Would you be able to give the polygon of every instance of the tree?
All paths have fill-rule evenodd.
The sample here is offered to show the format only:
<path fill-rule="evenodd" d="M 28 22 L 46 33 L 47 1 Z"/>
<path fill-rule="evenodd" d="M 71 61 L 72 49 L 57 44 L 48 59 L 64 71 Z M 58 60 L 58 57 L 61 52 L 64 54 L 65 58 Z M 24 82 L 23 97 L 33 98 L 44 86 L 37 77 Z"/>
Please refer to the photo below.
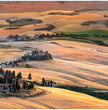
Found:
<path fill-rule="evenodd" d="M 33 89 L 34 88 L 34 84 L 32 83 L 31 82 L 28 86 L 28 89 Z"/>
<path fill-rule="evenodd" d="M 15 81 L 12 86 L 13 92 L 16 92 L 16 86 Z"/>
<path fill-rule="evenodd" d="M 5 21 L 9 23 L 9 27 L 11 30 L 11 24 L 12 24 L 11 20 L 7 20 Z"/>
<path fill-rule="evenodd" d="M 51 88 L 53 83 L 51 79 L 50 84 Z"/>
<path fill-rule="evenodd" d="M 63 31 L 62 33 L 61 31 L 60 37 L 64 37 Z"/>
<path fill-rule="evenodd" d="M 16 90 L 19 91 L 20 90 L 20 86 L 18 82 L 18 79 L 16 82 Z"/>
<path fill-rule="evenodd" d="M 17 75 L 17 79 L 21 79 L 22 77 L 22 75 L 20 71 Z"/>
<path fill-rule="evenodd" d="M 47 33 L 46 37 L 47 35 L 47 38 L 50 38 L 50 34 Z"/>
<path fill-rule="evenodd" d="M 23 81 L 23 89 L 27 89 L 28 88 L 28 84 L 27 81 Z"/>
<path fill-rule="evenodd" d="M 49 54 L 49 58 L 52 59 L 53 59 L 51 54 Z"/>
<path fill-rule="evenodd" d="M 18 59 L 18 62 L 21 62 L 21 59 Z"/>
<path fill-rule="evenodd" d="M 9 92 L 13 91 L 12 90 L 11 84 L 9 84 L 8 88 L 9 86 Z"/>
<path fill-rule="evenodd" d="M 9 77 L 7 80 L 8 83 L 11 84 L 12 84 L 12 80 L 13 82 L 12 78 Z"/>
<path fill-rule="evenodd" d="M 13 79 L 15 79 L 15 71 L 13 71 L 12 76 Z"/>
<path fill-rule="evenodd" d="M 25 67 L 27 68 L 31 68 L 32 66 L 33 65 L 26 64 Z"/>
<path fill-rule="evenodd" d="M 44 87 L 45 83 L 45 80 L 43 76 L 42 80 L 42 84 Z"/>
<path fill-rule="evenodd" d="M 12 74 L 10 70 L 9 69 L 8 76 L 10 78 L 12 78 Z"/>
<path fill-rule="evenodd" d="M 61 4 L 64 4 L 64 1 L 57 1 Z"/>
<path fill-rule="evenodd" d="M 4 78 L 0 77 L 0 83 L 3 84 L 3 79 Z"/>
<path fill-rule="evenodd" d="M 10 71 L 6 70 L 5 74 L 6 80 L 9 76 L 9 72 Z"/>
<path fill-rule="evenodd" d="M 4 75 L 3 83 L 6 84 L 7 79 L 6 78 Z"/>
<path fill-rule="evenodd" d="M 50 82 L 48 80 L 48 86 L 50 86 Z"/>
<path fill-rule="evenodd" d="M 37 50 L 36 51 L 32 51 L 32 56 L 37 55 L 35 54 L 39 53 Z"/>
<path fill-rule="evenodd" d="M 0 73 L 3 74 L 4 72 L 4 71 L 1 67 L 0 69 Z"/>
<path fill-rule="evenodd" d="M 47 53 L 45 53 L 42 59 L 43 60 L 49 60 L 50 58 L 49 59 L 49 54 Z"/>
<path fill-rule="evenodd" d="M 20 58 L 25 61 L 26 61 L 27 57 L 27 55 L 25 55 Z"/>
<path fill-rule="evenodd" d="M 29 73 L 28 78 L 29 79 L 31 80 L 32 79 L 31 74 L 32 73 Z"/>

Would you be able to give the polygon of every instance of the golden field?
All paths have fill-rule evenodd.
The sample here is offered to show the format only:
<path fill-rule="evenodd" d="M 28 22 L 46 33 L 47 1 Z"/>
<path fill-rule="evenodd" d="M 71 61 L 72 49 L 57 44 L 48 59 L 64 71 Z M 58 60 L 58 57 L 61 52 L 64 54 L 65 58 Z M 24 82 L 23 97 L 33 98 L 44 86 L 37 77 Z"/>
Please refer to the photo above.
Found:
<path fill-rule="evenodd" d="M 0 13 L 0 25 L 5 25 L 8 23 L 5 21 L 9 19 L 12 20 L 20 19 L 25 18 L 40 19 L 44 22 L 39 24 L 33 25 L 35 24 L 23 26 L 19 27 L 19 29 L 10 30 L 6 30 L 5 27 L 0 28 L 0 37 L 3 38 L 7 37 L 8 35 L 15 34 L 13 35 L 18 34 L 26 34 L 32 36 L 33 36 L 37 33 L 41 34 L 42 33 L 60 32 L 66 31 L 70 32 L 75 31 L 79 31 L 90 30 L 103 29 L 107 30 L 107 27 L 103 24 L 92 24 L 88 26 L 82 26 L 81 24 L 86 21 L 92 21 L 107 20 L 107 17 L 104 17 L 104 15 L 108 15 L 108 11 L 95 11 L 81 12 L 77 14 L 79 15 L 71 15 L 73 16 L 65 15 L 48 15 L 48 13 L 53 12 L 66 12 L 62 10 L 51 10 L 53 11 L 49 10 L 51 11 L 41 12 L 32 12 L 16 13 Z M 46 24 L 51 24 L 55 25 L 55 27 L 52 31 L 48 32 L 50 31 L 43 31 L 45 32 L 41 31 L 33 31 L 33 30 L 41 27 L 45 25 L 48 25 Z M 67 12 L 71 12 L 73 11 L 69 11 Z"/>
<path fill-rule="evenodd" d="M 51 61 L 42 61 L 26 62 L 29 64 L 33 65 L 33 68 L 28 69 L 26 68 L 7 68 L 9 69 L 17 71 L 15 72 L 17 73 L 21 71 L 23 75 L 24 78 L 27 78 L 28 74 L 28 73 L 32 73 L 33 80 L 36 81 L 41 82 L 42 77 L 45 77 L 46 79 L 55 81 L 57 84 L 64 85 L 66 84 L 71 85 L 86 86 L 100 89 L 101 90 L 103 89 L 107 91 L 108 89 L 108 84 L 107 86 L 108 81 L 108 77 L 107 70 L 108 72 L 107 61 L 106 63 L 108 53 L 107 48 L 108 47 L 104 47 L 90 44 L 83 43 L 79 43 L 72 41 L 60 41 L 56 40 L 58 41 L 52 41 L 58 43 L 59 45 L 51 43 L 51 41 L 37 42 L 15 42 L 5 43 L 5 45 L 11 45 L 12 47 L 8 49 L 7 50 L 2 48 L 1 54 L 3 54 L 4 58 L 2 59 L 1 57 L 0 61 L 10 61 L 10 60 L 19 58 L 25 53 L 29 51 L 30 50 L 23 50 L 23 53 L 21 49 L 25 46 L 29 46 L 34 48 L 38 48 L 43 50 L 47 50 L 53 55 L 54 59 Z M 37 86 L 42 89 L 43 89 L 47 92 L 46 93 L 42 95 L 24 99 L 18 98 L 13 97 L 5 98 L 2 97 L 0 102 L 1 104 L 0 108 L 81 108 L 108 108 L 108 101 L 92 97 L 93 96 L 86 95 L 82 93 L 79 93 L 63 89 L 47 87 L 41 87 Z M 99 50 L 103 51 L 101 52 L 97 51 Z M 85 56 L 81 55 L 85 53 Z M 79 51 L 76 53 L 77 49 Z M 9 58 L 11 59 L 7 59 L 7 57 Z M 3 42 L 2 45 L 4 44 Z"/>
<path fill-rule="evenodd" d="M 27 41 L 21 42 L 23 41 L 17 42 L 0 42 L 0 64 L 4 62 L 13 61 L 13 60 L 21 58 L 25 53 L 29 52 L 33 49 L 37 48 L 44 51 L 48 51 L 53 56 L 53 60 L 41 61 L 29 61 L 25 62 L 33 67 L 30 68 L 18 67 L 10 67 L 4 68 L 10 70 L 15 70 L 16 73 L 21 72 L 24 78 L 28 78 L 27 77 L 30 72 L 32 75 L 32 80 L 40 83 L 43 77 L 48 80 L 53 80 L 59 85 L 66 85 L 84 87 L 93 88 L 100 92 L 108 92 L 108 46 L 102 46 L 74 41 L 58 40 L 45 39 L 45 40 L 30 41 L 26 42 Z M 43 33 L 46 34 L 53 34 L 56 32 L 71 32 L 91 30 L 108 30 L 107 27 L 103 21 L 108 20 L 108 17 L 104 17 L 104 15 L 108 15 L 107 6 L 108 8 L 108 2 L 78 2 L 80 3 L 72 2 L 14 2 L 0 2 L 0 40 L 4 39 L 10 35 L 26 35 L 30 36 L 39 35 Z M 44 93 L 39 95 L 35 95 L 30 97 L 3 97 L 0 93 L 0 108 L 3 109 L 62 109 L 108 109 L 108 100 L 101 99 L 82 93 L 55 87 L 44 87 L 36 85 L 36 89 L 37 88 L 44 91 Z M 23 18 L 41 19 L 43 23 L 37 24 L 31 23 L 31 24 L 20 26 L 16 29 L 7 29 L 9 24 L 5 20 L 14 20 L 25 19 Z M 97 10 L 79 12 L 75 15 L 51 15 L 48 13 L 72 13 L 76 10 L 81 9 L 100 9 L 105 9 L 101 11 Z M 52 24 L 56 27 L 50 31 L 43 30 L 33 31 L 36 29 L 40 29 L 48 25 L 48 24 Z M 84 26 L 80 24 L 87 21 L 100 21 L 96 24 L 91 24 L 88 26 Z M 103 40 L 107 44 L 108 40 Z M 29 47 L 28 49 L 24 49 L 25 47 Z"/>

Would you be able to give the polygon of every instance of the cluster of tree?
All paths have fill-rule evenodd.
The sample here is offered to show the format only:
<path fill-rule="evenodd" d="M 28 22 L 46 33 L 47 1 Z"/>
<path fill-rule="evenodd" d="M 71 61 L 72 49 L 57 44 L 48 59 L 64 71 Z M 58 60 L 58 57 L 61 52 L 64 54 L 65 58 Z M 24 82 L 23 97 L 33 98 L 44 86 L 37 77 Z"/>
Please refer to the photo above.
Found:
<path fill-rule="evenodd" d="M 37 36 L 36 35 L 32 37 L 31 36 L 27 36 L 26 34 L 24 35 L 9 35 L 7 38 L 7 39 L 17 41 L 33 41 L 37 39 Z"/>
<path fill-rule="evenodd" d="M 43 34 L 31 36 L 24 35 L 20 36 L 22 35 L 10 35 L 6 38 L 9 40 L 18 41 L 34 41 L 40 39 L 38 40 L 43 40 L 45 38 L 49 38 L 47 39 L 55 37 L 60 37 L 61 35 L 57 33 L 55 34 L 50 34 L 46 33 L 48 34 Z M 53 26 L 52 26 L 48 29 L 50 30 Z"/>
<path fill-rule="evenodd" d="M 81 12 L 92 11 L 103 11 L 107 9 L 102 9 L 96 8 L 92 9 L 94 8 L 90 9 L 77 9 L 73 11 L 77 12 Z"/>
<path fill-rule="evenodd" d="M 84 22 L 80 25 L 87 26 L 91 24 L 96 24 L 98 22 L 96 21 L 86 21 Z"/>
<path fill-rule="evenodd" d="M 82 34 L 70 33 L 66 33 L 60 32 L 62 33 L 49 34 L 44 35 L 46 34 L 44 34 L 40 35 L 39 38 L 40 39 L 48 38 L 49 39 L 57 37 L 68 37 L 78 39 L 87 39 L 89 37 L 102 37 L 107 38 L 108 36 L 108 35 L 102 34 L 104 35 L 96 34 Z"/>
<path fill-rule="evenodd" d="M 15 60 L 7 62 L 1 63 L 0 65 L 2 65 L 1 68 L 4 68 L 8 66 L 15 67 L 21 67 L 22 66 L 21 63 L 27 61 L 34 61 L 39 60 L 37 61 L 42 60 L 50 60 L 51 59 L 52 60 L 53 59 L 51 54 L 49 53 L 48 52 L 48 51 L 45 52 L 41 50 L 36 49 L 36 50 L 33 51 L 29 53 L 27 53 L 19 59 L 17 60 Z M 24 64 L 26 65 L 22 65 L 27 68 L 31 68 L 32 66 L 28 64 Z"/>
<path fill-rule="evenodd" d="M 21 89 L 30 89 L 34 88 L 34 87 L 33 83 L 28 83 L 27 80 L 23 80 L 22 77 L 22 73 L 20 72 L 16 75 L 15 71 L 6 70 L 6 71 L 1 68 L 0 71 L 0 84 L 3 84 L 3 90 L 9 89 L 10 92 L 16 92 L 20 90 Z M 31 74 L 32 73 L 29 73 L 28 78 L 29 79 L 31 80 L 32 79 Z M 20 86 L 21 83 L 20 82 L 22 81 L 22 88 L 21 85 Z"/>
<path fill-rule="evenodd" d="M 108 15 L 104 15 L 104 17 L 108 17 Z"/>
<path fill-rule="evenodd" d="M 40 19 L 35 19 L 27 18 L 23 18 L 25 19 L 13 20 L 7 20 L 5 21 L 9 23 L 9 29 L 17 28 L 17 27 L 26 25 L 31 24 L 37 25 L 35 24 L 38 23 L 42 23 L 42 20 Z"/>
<path fill-rule="evenodd" d="M 47 27 L 39 28 L 40 29 L 36 29 L 33 31 L 43 30 L 50 31 L 55 28 L 55 26 L 51 24 L 50 23 Z"/>
<path fill-rule="evenodd" d="M 18 66 L 16 67 L 20 66 L 17 64 L 24 61 L 21 59 L 17 59 L 19 60 L 15 60 L 7 62 L 1 63 L 3 69 L 4 68 L 7 66 L 11 66 L 13 67 Z"/>
<path fill-rule="evenodd" d="M 65 1 L 57 1 L 61 4 L 64 4 Z"/>
<path fill-rule="evenodd" d="M 73 16 L 74 15 L 78 15 L 78 12 L 67 12 L 69 13 L 63 12 L 51 12 L 47 14 L 50 15 L 68 15 Z"/>
<path fill-rule="evenodd" d="M 52 81 L 49 81 L 45 80 L 44 76 L 42 79 L 42 86 L 47 86 L 52 87 L 54 83 L 55 85 L 56 83 L 51 80 Z"/>
<path fill-rule="evenodd" d="M 89 26 L 91 24 L 102 24 L 106 26 L 107 28 L 108 24 L 108 20 L 101 20 L 97 21 L 86 21 L 81 24 L 81 25 L 85 26 Z"/>
<path fill-rule="evenodd" d="M 39 39 L 42 40 L 46 38 L 50 39 L 56 37 L 61 37 L 61 34 L 57 33 L 53 34 L 50 34 L 46 33 L 48 34 L 43 34 L 39 35 Z"/>
<path fill-rule="evenodd" d="M 65 33 L 61 32 L 62 33 L 49 34 L 45 34 L 47 35 L 43 34 L 39 36 L 39 39 L 49 38 L 62 37 L 69 37 L 77 39 L 78 38 L 91 37 L 91 35 L 87 34 L 80 34 L 68 33 L 69 34 Z M 93 34 L 92 36 L 96 35 L 97 34 Z"/>
<path fill-rule="evenodd" d="M 31 60 L 31 61 L 42 60 L 46 60 L 53 59 L 51 54 L 49 53 L 47 52 L 49 51 L 44 52 L 41 50 L 35 50 L 30 53 L 26 54 L 20 58 L 24 61 Z"/>

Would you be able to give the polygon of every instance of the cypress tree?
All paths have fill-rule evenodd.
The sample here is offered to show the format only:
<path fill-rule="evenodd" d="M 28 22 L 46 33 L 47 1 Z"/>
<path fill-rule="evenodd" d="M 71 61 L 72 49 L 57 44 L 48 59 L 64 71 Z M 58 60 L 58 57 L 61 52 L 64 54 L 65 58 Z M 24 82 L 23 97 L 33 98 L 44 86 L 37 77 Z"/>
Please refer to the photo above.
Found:
<path fill-rule="evenodd" d="M 45 83 L 45 80 L 43 76 L 42 80 L 42 84 L 44 87 Z"/>
<path fill-rule="evenodd" d="M 18 82 L 18 79 L 16 82 L 16 90 L 19 91 L 20 90 L 20 86 Z"/>
<path fill-rule="evenodd" d="M 31 74 L 32 73 L 29 73 L 28 78 L 28 79 L 32 79 Z"/>
<path fill-rule="evenodd" d="M 22 76 L 21 72 L 17 74 L 17 79 L 21 79 L 22 77 Z"/>
<path fill-rule="evenodd" d="M 15 79 L 15 71 L 13 71 L 12 76 L 13 79 Z"/>
<path fill-rule="evenodd" d="M 27 89 L 28 87 L 28 85 L 26 81 L 23 81 L 23 89 Z"/>
<path fill-rule="evenodd" d="M 51 88 L 53 83 L 51 79 L 50 83 L 51 85 L 50 84 Z"/>

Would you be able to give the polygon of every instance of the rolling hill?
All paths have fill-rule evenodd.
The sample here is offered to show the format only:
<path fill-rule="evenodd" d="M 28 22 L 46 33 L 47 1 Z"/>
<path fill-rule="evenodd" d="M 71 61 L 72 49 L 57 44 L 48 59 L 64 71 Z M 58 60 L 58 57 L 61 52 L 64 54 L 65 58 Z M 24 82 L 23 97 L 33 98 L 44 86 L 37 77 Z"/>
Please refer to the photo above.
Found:
<path fill-rule="evenodd" d="M 70 1 L 60 2 L 54 1 L 50 2 L 46 1 L 39 1 L 35 2 L 31 1 L 27 2 L 21 1 L 23 2 L 11 1 L 13 2 L 0 1 L 0 40 L 4 39 L 10 35 L 27 35 L 33 37 L 34 35 L 47 34 L 62 33 L 66 33 L 60 41 L 60 37 L 53 39 L 47 39 L 32 41 L 21 41 L 17 42 L 13 41 L 5 42 L 0 42 L 0 64 L 6 62 L 13 61 L 13 60 L 21 58 L 24 54 L 29 52 L 37 48 L 40 50 L 47 51 L 53 56 L 53 60 L 43 61 L 27 61 L 22 63 L 30 64 L 30 68 L 22 66 L 16 67 L 11 66 L 7 66 L 5 69 L 11 70 L 15 70 L 16 73 L 21 72 L 24 78 L 27 78 L 29 72 L 33 76 L 31 81 L 41 83 L 43 76 L 47 80 L 52 80 L 56 82 L 56 86 L 52 87 L 43 87 L 37 84 L 36 87 L 45 92 L 41 94 L 28 97 L 20 96 L 22 97 L 15 97 L 3 96 L 0 92 L 0 108 L 3 109 L 36 109 L 36 108 L 41 109 L 108 109 L 108 100 L 104 100 L 103 101 L 104 97 L 100 99 L 94 95 L 89 95 L 82 93 L 80 91 L 66 90 L 58 87 L 66 85 L 71 86 L 75 86 L 92 89 L 96 92 L 97 91 L 103 94 L 108 93 L 108 38 L 107 39 L 108 31 L 108 25 L 107 27 L 108 19 L 108 1 Z M 85 34 L 89 35 L 88 40 L 90 42 L 84 43 L 83 39 L 76 39 L 72 39 L 70 34 L 80 34 L 85 35 Z M 94 40 L 98 41 L 99 39 L 107 45 L 103 46 L 97 45 L 97 43 L 93 43 Z M 50 30 L 46 29 L 48 25 L 55 27 Z M 102 35 L 107 38 L 99 37 L 101 36 L 96 37 L 97 34 Z M 37 24 L 36 20 L 42 21 Z M 16 28 L 10 28 L 10 26 L 14 27 Z M 95 37 L 92 37 L 94 33 Z M 66 35 L 69 35 L 68 38 Z"/>
<path fill-rule="evenodd" d="M 0 4 L 0 12 L 3 13 L 10 12 L 8 13 L 18 12 L 16 13 L 21 12 L 19 13 L 24 12 L 35 12 L 33 11 L 37 12 L 35 11 L 39 12 L 51 10 L 57 10 L 55 9 L 62 10 L 69 10 L 84 9 L 94 9 L 92 8 L 99 9 L 107 9 L 108 5 L 107 1 L 94 1 L 96 2 L 92 1 L 75 1 L 77 2 L 73 1 L 58 2 L 54 1 L 49 2 L 47 1 L 42 1 L 32 2 L 34 1 L 28 2 L 30 1 L 26 2 L 14 2 L 16 1 L 11 2 L 7 1 L 9 2 L 5 2 L 1 1 Z"/>

